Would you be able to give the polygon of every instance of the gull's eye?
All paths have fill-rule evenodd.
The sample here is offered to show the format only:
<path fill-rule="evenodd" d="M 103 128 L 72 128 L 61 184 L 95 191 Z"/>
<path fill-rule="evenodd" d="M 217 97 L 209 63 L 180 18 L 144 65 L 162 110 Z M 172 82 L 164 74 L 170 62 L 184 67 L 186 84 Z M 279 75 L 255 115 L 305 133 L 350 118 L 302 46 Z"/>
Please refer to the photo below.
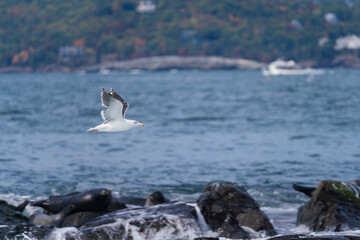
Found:
<path fill-rule="evenodd" d="M 134 123 L 136 124 L 139 123 L 135 121 Z"/>

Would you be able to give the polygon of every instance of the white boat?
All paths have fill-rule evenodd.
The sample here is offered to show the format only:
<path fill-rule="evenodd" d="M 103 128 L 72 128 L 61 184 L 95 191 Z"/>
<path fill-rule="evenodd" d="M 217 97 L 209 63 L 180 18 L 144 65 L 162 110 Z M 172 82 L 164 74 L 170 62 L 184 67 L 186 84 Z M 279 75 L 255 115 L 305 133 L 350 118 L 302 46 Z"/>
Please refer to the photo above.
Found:
<path fill-rule="evenodd" d="M 281 60 L 277 60 L 269 64 L 267 68 L 262 70 L 262 72 L 264 76 L 278 75 L 318 75 L 323 74 L 326 72 L 322 69 L 304 68 L 300 65 L 295 63 L 296 62 L 292 60 L 286 61 Z"/>

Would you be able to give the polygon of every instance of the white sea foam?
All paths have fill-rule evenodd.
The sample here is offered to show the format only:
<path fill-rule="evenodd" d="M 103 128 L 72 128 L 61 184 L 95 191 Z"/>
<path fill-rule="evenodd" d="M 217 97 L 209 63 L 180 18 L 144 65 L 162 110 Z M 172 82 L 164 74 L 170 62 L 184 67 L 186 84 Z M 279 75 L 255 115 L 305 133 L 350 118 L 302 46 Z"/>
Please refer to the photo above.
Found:
<path fill-rule="evenodd" d="M 47 240 L 58 240 L 65 239 L 67 235 L 68 236 L 71 236 L 76 239 L 81 239 L 78 237 L 82 234 L 81 233 L 77 228 L 73 227 L 67 227 L 63 228 L 57 228 L 51 232 L 52 233 L 48 236 Z"/>
<path fill-rule="evenodd" d="M 217 237 L 218 235 L 217 233 L 213 232 L 207 224 L 204 217 L 201 212 L 199 207 L 198 207 L 197 203 L 187 203 L 187 205 L 194 207 L 196 211 L 197 215 L 198 222 L 201 232 L 201 236 L 206 237 Z"/>
<path fill-rule="evenodd" d="M 140 224 L 144 224 L 145 220 L 144 221 L 143 216 L 139 215 L 138 217 L 126 219 L 119 219 L 117 222 L 97 227 L 94 229 L 101 229 L 106 232 L 109 237 L 114 236 L 114 234 L 120 225 L 125 226 L 125 236 L 131 237 L 135 240 L 157 239 L 176 238 L 187 238 L 191 239 L 197 237 L 200 229 L 196 228 L 196 224 L 190 222 L 186 220 L 170 215 L 163 215 L 166 219 L 167 224 L 159 229 L 150 228 L 140 231 L 140 227 L 136 226 L 136 224 L 131 224 L 137 220 Z"/>
<path fill-rule="evenodd" d="M 316 232 L 315 234 L 315 232 L 308 234 L 312 236 L 317 236 L 334 235 L 348 235 L 359 236 L 360 234 L 360 229 L 358 230 L 349 230 L 341 232 L 326 232 L 328 231 L 320 232 Z"/>
<path fill-rule="evenodd" d="M 5 201 L 9 204 L 15 206 L 16 206 L 22 203 L 27 199 L 31 199 L 31 196 L 27 195 L 18 195 L 11 193 L 7 194 L 0 194 L 0 199 Z M 29 216 L 37 210 L 38 210 L 38 208 L 30 206 L 30 204 L 28 204 L 23 212 L 23 213 L 25 216 Z"/>
<path fill-rule="evenodd" d="M 11 193 L 7 193 L 9 194 L 0 194 L 0 199 L 3 200 L 4 200 L 10 204 L 15 206 L 20 204 L 26 200 L 26 199 L 30 199 L 31 196 L 27 195 L 18 195 Z"/>
<path fill-rule="evenodd" d="M 305 225 L 301 225 L 303 224 L 299 225 L 294 228 L 290 229 L 291 232 L 296 234 L 305 233 L 309 233 L 311 232 L 309 228 Z"/>
<path fill-rule="evenodd" d="M 16 239 L 31 240 L 38 240 L 36 238 L 32 238 L 27 235 L 25 234 L 27 233 L 23 233 L 21 234 L 16 236 Z M 8 239 L 7 237 L 6 240 Z"/>
<path fill-rule="evenodd" d="M 258 231 L 258 232 L 249 227 L 245 226 L 241 226 L 242 229 L 246 231 L 249 235 L 251 239 L 265 239 L 269 237 L 266 233 L 265 231 Z"/>
<path fill-rule="evenodd" d="M 261 210 L 263 210 L 269 218 L 275 229 L 279 234 L 290 234 L 292 230 L 292 229 L 296 228 L 296 220 L 297 210 L 299 206 L 298 204 L 296 205 L 290 205 L 279 207 L 261 207 Z"/>
<path fill-rule="evenodd" d="M 121 218 L 119 218 L 114 222 L 97 226 L 92 229 L 92 232 L 100 231 L 106 234 L 109 239 L 114 239 L 114 236 L 118 236 L 119 229 L 123 226 L 125 229 L 124 235 L 129 238 L 136 240 L 159 239 L 179 238 L 192 239 L 200 236 L 202 232 L 202 229 L 194 218 L 181 217 L 170 214 L 158 214 L 155 209 L 160 206 L 151 207 L 156 211 L 151 212 L 139 209 L 131 211 L 126 211 L 126 215 Z M 52 235 L 52 240 L 60 240 L 66 235 L 70 235 L 75 237 L 80 235 L 79 231 L 69 228 L 63 230 L 56 229 Z M 148 221 L 150 219 L 161 219 L 161 228 L 152 227 L 153 223 Z M 119 212 L 119 216 L 125 212 Z M 144 226 L 148 226 L 144 229 L 140 226 Z"/>
<path fill-rule="evenodd" d="M 261 211 L 262 210 L 267 213 L 282 213 L 293 212 L 297 212 L 298 208 L 301 205 L 297 204 L 292 206 L 288 205 L 290 206 L 276 207 L 261 207 Z"/>

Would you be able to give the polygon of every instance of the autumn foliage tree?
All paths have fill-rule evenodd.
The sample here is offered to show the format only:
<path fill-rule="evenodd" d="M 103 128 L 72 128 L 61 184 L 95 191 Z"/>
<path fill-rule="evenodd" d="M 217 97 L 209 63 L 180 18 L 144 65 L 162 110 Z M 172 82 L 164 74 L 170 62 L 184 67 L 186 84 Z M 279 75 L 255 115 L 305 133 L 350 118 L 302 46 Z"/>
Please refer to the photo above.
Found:
<path fill-rule="evenodd" d="M 360 35 L 360 1 L 329 0 L 315 1 L 309 0 L 299 1 L 279 0 L 275 1 L 267 0 L 220 0 L 153 0 L 157 7 L 156 12 L 140 14 L 135 10 L 139 0 L 88 0 L 66 1 L 17 0 L 17 1 L 0 1 L 0 66 L 16 65 L 37 67 L 58 62 L 60 46 L 74 46 L 83 48 L 86 55 L 85 64 L 100 62 L 108 55 L 114 55 L 118 60 L 161 55 L 179 55 L 183 56 L 200 55 L 214 55 L 247 58 L 265 62 L 281 57 L 297 60 L 314 60 L 325 66 L 339 53 L 332 48 L 337 38 L 351 34 Z M 339 20 L 335 25 L 324 21 L 324 13 L 335 13 Z M 328 38 L 328 43 L 319 46 L 319 38 Z M 302 26 L 297 28 L 291 24 L 295 20 Z"/>

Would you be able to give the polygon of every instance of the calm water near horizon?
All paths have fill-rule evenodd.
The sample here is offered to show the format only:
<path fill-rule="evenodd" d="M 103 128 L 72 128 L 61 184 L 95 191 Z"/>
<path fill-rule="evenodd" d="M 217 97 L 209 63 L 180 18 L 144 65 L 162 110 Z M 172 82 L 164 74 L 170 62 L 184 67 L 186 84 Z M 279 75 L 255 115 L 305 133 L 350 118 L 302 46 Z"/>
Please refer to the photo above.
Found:
<path fill-rule="evenodd" d="M 314 186 L 323 179 L 346 180 L 359 179 L 360 139 L 360 83 L 358 70 L 335 70 L 320 76 L 287 76 L 264 78 L 259 71 L 235 71 L 185 71 L 125 73 L 95 74 L 0 74 L 0 85 L 0 198 L 16 204 L 26 198 L 32 199 L 102 187 L 108 188 L 122 195 L 145 196 L 158 189 L 171 199 L 194 201 L 200 195 L 205 184 L 214 180 L 233 181 L 244 186 L 258 202 L 280 232 L 287 232 L 295 227 L 296 208 L 308 198 L 292 190 L 292 183 Z M 90 133 L 85 130 L 102 122 L 100 112 L 103 108 L 100 101 L 100 91 L 102 87 L 113 88 L 129 102 L 127 118 L 141 121 L 145 126 L 118 133 Z"/>

